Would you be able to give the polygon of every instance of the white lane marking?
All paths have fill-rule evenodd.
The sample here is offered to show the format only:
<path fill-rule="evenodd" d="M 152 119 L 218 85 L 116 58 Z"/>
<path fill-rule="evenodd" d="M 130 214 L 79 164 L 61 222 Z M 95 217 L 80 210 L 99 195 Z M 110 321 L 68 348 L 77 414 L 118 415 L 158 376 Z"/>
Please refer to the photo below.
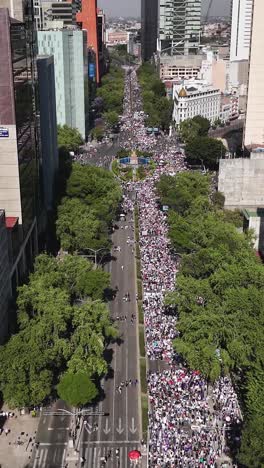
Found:
<path fill-rule="evenodd" d="M 131 426 L 129 429 L 129 431 L 133 434 L 137 432 L 137 428 L 135 426 L 135 421 L 134 417 L 132 417 L 132 421 Z"/>
<path fill-rule="evenodd" d="M 58 430 L 62 431 L 62 430 L 66 431 L 64 430 L 68 430 L 71 428 L 67 427 L 62 427 L 56 428 L 52 427 L 48 427 L 48 431 Z"/>
<path fill-rule="evenodd" d="M 38 445 L 43 446 L 63 446 L 68 445 L 68 442 L 64 442 L 54 443 L 50 442 L 52 443 L 46 443 L 42 442 Z"/>
<path fill-rule="evenodd" d="M 122 428 L 122 421 L 120 417 L 119 419 L 118 428 L 117 426 L 116 431 L 120 434 L 122 434 L 124 432 L 124 428 Z"/>
<path fill-rule="evenodd" d="M 112 442 L 108 440 L 106 441 L 89 441 L 83 442 L 83 445 L 103 444 L 110 445 L 111 447 L 114 443 L 114 445 L 125 444 L 135 444 L 139 445 L 140 443 L 140 441 L 138 440 L 134 440 L 114 441 L 112 444 Z"/>
<path fill-rule="evenodd" d="M 93 467 L 96 467 L 96 448 L 94 448 L 93 459 L 93 466 L 92 464 L 91 468 Z M 100 452 L 100 448 L 98 448 L 99 454 Z"/>
<path fill-rule="evenodd" d="M 110 429 L 108 423 L 109 419 L 107 418 L 106 417 L 105 428 L 104 427 L 103 431 L 106 435 L 111 431 L 111 427 Z"/>

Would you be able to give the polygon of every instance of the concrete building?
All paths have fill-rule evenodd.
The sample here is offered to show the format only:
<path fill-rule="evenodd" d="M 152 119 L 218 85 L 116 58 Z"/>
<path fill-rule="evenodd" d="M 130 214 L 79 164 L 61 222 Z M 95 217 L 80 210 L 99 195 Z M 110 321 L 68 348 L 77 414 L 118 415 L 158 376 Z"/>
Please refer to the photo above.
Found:
<path fill-rule="evenodd" d="M 252 16 L 253 0 L 233 0 L 232 7 L 232 22 L 231 33 L 230 56 L 230 61 L 234 62 L 232 61 L 249 60 L 250 40 L 251 36 Z"/>
<path fill-rule="evenodd" d="M 263 183 L 264 169 L 264 148 L 257 148 L 251 152 L 250 159 L 246 158 L 230 159 L 220 160 L 219 170 L 218 189 L 225 195 L 225 208 L 233 210 L 238 209 L 242 211 L 245 220 L 244 229 L 253 229 L 255 236 L 255 249 L 260 251 L 263 257 L 264 253 L 264 187 Z"/>
<path fill-rule="evenodd" d="M 77 128 L 84 139 L 87 136 L 89 123 L 88 80 L 88 67 L 87 38 L 86 31 L 65 29 L 63 30 L 38 31 L 38 46 L 40 55 L 54 55 L 55 77 L 56 101 L 57 123 L 61 125 L 65 124 L 73 128 Z"/>
<path fill-rule="evenodd" d="M 98 8 L 97 11 L 97 17 L 98 39 L 98 47 L 99 67 L 99 71 L 100 77 L 107 71 L 108 65 L 109 60 L 106 53 L 106 18 L 104 10 Z"/>
<path fill-rule="evenodd" d="M 233 0 L 232 9 L 232 24 L 231 33 L 230 56 L 230 66 L 229 71 L 230 83 L 229 92 L 235 92 L 241 99 L 242 104 L 245 100 L 247 95 L 248 73 L 249 59 L 252 22 L 253 0 Z"/>
<path fill-rule="evenodd" d="M 34 41 L 33 20 L 32 11 L 25 2 L 21 2 L 23 22 L 14 19 L 9 16 L 9 9 L 0 7 L 0 45 L 1 49 L 0 88 L 0 208 L 5 211 L 7 225 L 10 241 L 10 249 L 7 248 L 5 233 L 2 222 L 0 237 L 0 243 L 3 251 L 0 255 L 1 261 L 0 269 L 4 267 L 7 282 L 8 277 L 7 270 L 6 253 L 10 251 L 10 273 L 9 278 L 12 285 L 12 293 L 15 294 L 16 288 L 24 280 L 32 266 L 38 247 L 38 232 L 37 227 L 43 208 L 39 180 L 40 139 L 38 118 L 39 112 L 39 106 L 37 96 L 37 71 L 35 65 L 35 55 L 36 45 Z M 5 327 L 0 330 L 0 342 L 5 334 L 3 330 L 9 329 L 4 318 L 1 323 Z M 0 306 L 1 313 L 9 307 L 7 303 Z M 19 6 L 15 1 L 13 7 Z M 1 293 L 1 301 L 3 301 L 3 294 Z"/>
<path fill-rule="evenodd" d="M 249 147 L 257 145 L 262 145 L 264 142 L 264 90 L 263 84 L 264 68 L 264 56 L 263 52 L 264 48 L 263 22 L 264 10 L 264 4 L 263 0 L 255 0 L 253 8 L 252 27 L 252 31 L 250 49 L 250 59 L 249 72 L 248 91 L 244 137 L 244 146 Z"/>
<path fill-rule="evenodd" d="M 8 335 L 9 325 L 9 319 L 8 315 L 9 309 L 9 304 L 12 294 L 10 272 L 11 272 L 11 268 L 9 256 L 8 237 L 8 232 L 6 226 L 5 211 L 0 209 L 0 271 L 0 344 L 2 344 L 5 339 Z"/>
<path fill-rule="evenodd" d="M 3 8 L 7 8 L 9 11 L 9 16 L 17 20 L 22 22 L 26 19 L 24 13 L 25 11 L 23 3 L 25 4 L 27 3 L 30 9 L 31 7 L 31 1 L 26 2 L 22 2 L 22 0 L 1 0 L 0 7 Z"/>
<path fill-rule="evenodd" d="M 230 82 L 230 87 L 232 92 L 235 91 L 240 96 L 247 96 L 248 80 L 249 61 L 247 60 L 239 60 L 241 61 L 236 61 L 230 62 L 229 72 Z"/>
<path fill-rule="evenodd" d="M 34 14 L 35 26 L 37 30 L 60 28 L 70 25 L 76 25 L 76 19 L 77 5 L 75 0 L 34 0 Z"/>
<path fill-rule="evenodd" d="M 50 212 L 54 205 L 54 197 L 55 193 L 54 186 L 55 177 L 58 170 L 58 154 L 57 131 L 56 104 L 55 84 L 54 61 L 53 56 L 38 56 L 37 62 L 38 74 L 40 106 L 40 123 L 42 147 L 40 163 L 40 173 L 42 180 L 42 186 L 45 209 Z"/>
<path fill-rule="evenodd" d="M 225 206 L 227 209 L 244 208 L 252 209 L 259 208 L 264 208 L 264 186 L 263 182 L 264 168 L 264 148 L 257 148 L 251 152 L 250 158 L 225 159 L 220 160 L 219 171 L 218 188 L 225 196 Z"/>
<path fill-rule="evenodd" d="M 201 0 L 164 0 L 160 2 L 159 11 L 159 46 L 161 54 L 164 53 L 168 55 L 183 55 L 195 54 L 197 53 L 200 41 L 201 17 Z"/>
<path fill-rule="evenodd" d="M 214 89 L 205 82 L 196 80 L 187 80 L 189 81 L 184 81 L 180 84 L 173 86 L 173 99 L 174 103 L 173 118 L 177 127 L 183 121 L 189 118 L 192 118 L 198 115 L 202 116 L 213 122 L 220 117 L 220 113 L 221 93 L 219 89 Z"/>
<path fill-rule="evenodd" d="M 38 103 L 34 94 L 36 82 L 31 78 L 36 76 L 35 57 L 28 41 L 32 40 L 31 31 L 26 28 L 25 23 L 21 23 L 9 17 L 8 9 L 0 9 L 0 22 L 1 33 L 0 40 L 1 51 L 0 83 L 0 124 L 1 128 L 0 135 L 0 206 L 6 211 L 6 215 L 18 217 L 19 223 L 23 228 L 24 235 L 33 225 L 36 213 L 36 202 L 38 197 L 37 178 L 39 159 L 39 146 L 36 113 L 38 109 Z M 28 65 L 25 70 L 25 57 Z"/>
<path fill-rule="evenodd" d="M 142 61 L 148 61 L 152 59 L 157 50 L 158 24 L 158 0 L 141 0 L 141 44 L 142 46 L 141 51 L 142 57 Z"/>
<path fill-rule="evenodd" d="M 100 75 L 99 52 L 98 27 L 97 4 L 97 0 L 81 0 L 81 11 L 77 13 L 76 18 L 77 23 L 81 28 L 87 32 L 87 48 L 92 50 L 95 55 L 96 65 L 96 79 L 97 83 L 100 83 Z"/>
<path fill-rule="evenodd" d="M 161 56 L 160 61 L 160 76 L 161 80 L 186 79 L 197 78 L 200 72 L 202 63 L 203 55 L 191 55 L 187 56 L 181 55 L 175 56 Z"/>
<path fill-rule="evenodd" d="M 206 58 L 203 58 L 199 78 L 206 81 L 215 88 L 220 89 L 221 93 L 225 93 L 229 91 L 229 61 L 222 58 L 216 53 L 210 50 L 211 51 L 206 51 Z"/>

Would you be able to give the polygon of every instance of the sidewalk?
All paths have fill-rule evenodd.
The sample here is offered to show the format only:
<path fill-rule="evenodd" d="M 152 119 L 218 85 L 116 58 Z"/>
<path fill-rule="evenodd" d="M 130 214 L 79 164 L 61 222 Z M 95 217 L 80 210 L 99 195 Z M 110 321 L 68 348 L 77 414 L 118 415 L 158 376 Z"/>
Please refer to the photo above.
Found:
<path fill-rule="evenodd" d="M 31 414 L 20 415 L 18 411 L 14 411 L 15 416 L 7 419 L 3 425 L 3 429 L 9 429 L 10 431 L 7 435 L 3 431 L 0 437 L 0 456 L 1 468 L 26 468 L 30 466 L 35 440 L 38 425 L 40 417 L 32 417 Z M 8 411 L 8 409 L 4 406 L 1 411 Z"/>

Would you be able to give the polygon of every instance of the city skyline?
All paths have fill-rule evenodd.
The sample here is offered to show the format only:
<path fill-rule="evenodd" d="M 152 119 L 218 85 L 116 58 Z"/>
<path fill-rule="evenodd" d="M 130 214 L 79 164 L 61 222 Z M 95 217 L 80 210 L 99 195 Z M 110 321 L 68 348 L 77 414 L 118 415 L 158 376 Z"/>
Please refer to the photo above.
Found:
<path fill-rule="evenodd" d="M 133 4 L 130 0 L 98 0 L 98 6 L 104 8 L 108 16 L 121 16 L 130 17 L 128 16 L 140 17 L 141 7 L 141 0 L 134 0 Z M 222 0 L 220 5 L 218 0 L 214 0 L 212 5 L 210 14 L 211 16 L 224 15 L 228 15 L 230 12 L 230 4 L 231 0 Z M 209 0 L 202 0 L 202 13 L 205 13 L 207 8 L 209 4 Z"/>

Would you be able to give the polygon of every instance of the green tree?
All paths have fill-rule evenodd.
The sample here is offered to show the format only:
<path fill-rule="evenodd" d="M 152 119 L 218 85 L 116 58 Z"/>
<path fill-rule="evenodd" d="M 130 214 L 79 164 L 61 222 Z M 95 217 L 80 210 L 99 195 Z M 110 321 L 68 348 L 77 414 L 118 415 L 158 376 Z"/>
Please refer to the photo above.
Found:
<path fill-rule="evenodd" d="M 52 392 L 56 386 L 59 378 L 67 367 L 71 373 L 83 372 L 90 378 L 103 375 L 107 370 L 107 364 L 104 358 L 105 347 L 112 339 L 117 337 L 117 331 L 110 320 L 109 311 L 106 305 L 99 300 L 91 300 L 104 294 L 104 287 L 108 284 L 109 278 L 107 274 L 100 270 L 92 270 L 92 264 L 81 258 L 70 256 L 56 259 L 43 254 L 37 259 L 34 273 L 31 274 L 28 283 L 19 288 L 18 304 L 18 319 L 19 331 L 1 348 L 0 375 L 0 389 L 6 402 L 12 407 L 20 407 L 41 404 Z M 79 297 L 87 300 L 80 306 L 72 306 Z"/>
<path fill-rule="evenodd" d="M 66 372 L 61 378 L 60 382 L 57 386 L 58 395 L 71 406 L 78 407 L 86 404 L 91 402 L 95 399 L 98 394 L 98 391 L 94 383 L 90 380 L 88 376 L 80 372 L 76 373 Z"/>
<path fill-rule="evenodd" d="M 103 127 L 99 126 L 96 126 L 98 127 L 93 128 L 91 132 L 93 138 L 97 140 L 97 141 L 101 141 L 103 139 L 105 131 L 104 133 L 104 131 Z"/>
<path fill-rule="evenodd" d="M 110 246 L 106 224 L 99 220 L 98 218 L 88 205 L 77 198 L 66 198 L 58 208 L 58 218 L 56 222 L 56 228 L 57 236 L 63 249 L 72 253 L 76 251 L 84 251 L 89 248 L 94 249 L 109 248 Z"/>
<path fill-rule="evenodd" d="M 176 176 L 172 176 L 162 175 L 159 180 L 156 187 L 159 196 L 163 205 L 167 205 L 180 214 L 184 214 L 190 207 L 194 199 L 200 196 L 204 196 L 208 197 L 209 193 L 209 178 L 197 172 L 192 171 L 188 172 L 185 172 Z"/>
<path fill-rule="evenodd" d="M 206 168 L 211 169 L 217 169 L 218 165 L 220 159 L 224 157 L 226 153 L 226 149 L 221 141 L 213 138 L 207 137 L 195 137 L 188 141 L 185 148 L 187 161 L 189 165 L 203 164 Z"/>
<path fill-rule="evenodd" d="M 224 194 L 218 191 L 216 191 L 212 194 L 211 198 L 212 202 L 217 209 L 223 209 L 224 207 L 225 202 L 225 198 Z"/>
<path fill-rule="evenodd" d="M 206 118 L 199 115 L 196 115 L 192 120 L 199 125 L 199 130 L 198 135 L 201 136 L 207 136 L 211 125 L 210 126 L 210 121 Z"/>
<path fill-rule="evenodd" d="M 186 143 L 195 139 L 198 137 L 200 128 L 198 123 L 196 122 L 192 119 L 186 119 L 180 123 L 179 131 L 179 135 L 181 139 L 182 140 Z"/>
<path fill-rule="evenodd" d="M 68 255 L 64 256 L 63 260 L 52 257 L 45 254 L 41 254 L 36 259 L 33 278 L 31 281 L 41 279 L 44 289 L 54 286 L 59 287 L 69 293 L 70 293 L 72 303 L 78 298 L 85 298 L 89 297 L 93 299 L 103 299 L 106 291 L 110 286 L 110 275 L 99 267 L 95 270 L 92 262 L 80 256 L 74 255 Z"/>
<path fill-rule="evenodd" d="M 110 225 L 115 215 L 122 197 L 121 189 L 119 184 L 112 173 L 109 171 L 101 168 L 89 166 L 82 166 L 78 164 L 73 164 L 72 171 L 67 183 L 66 194 L 68 198 L 78 198 L 91 207 L 94 214 L 103 222 L 105 222 Z"/>
<path fill-rule="evenodd" d="M 78 130 L 74 128 L 68 127 L 67 125 L 63 125 L 63 126 L 58 125 L 58 147 L 60 148 L 64 148 L 68 151 L 71 151 L 78 152 L 79 148 L 84 142 L 82 137 Z"/>
<path fill-rule="evenodd" d="M 119 120 L 119 117 L 117 112 L 113 111 L 109 111 L 104 114 L 104 117 L 107 123 L 110 127 L 112 127 L 118 124 Z"/>
<path fill-rule="evenodd" d="M 264 420 L 263 416 L 253 414 L 252 416 L 246 419 L 245 424 L 244 430 L 243 430 L 241 447 L 239 455 L 239 460 L 244 466 L 252 468 L 259 468 L 264 466 L 263 442 L 264 438 Z"/>

